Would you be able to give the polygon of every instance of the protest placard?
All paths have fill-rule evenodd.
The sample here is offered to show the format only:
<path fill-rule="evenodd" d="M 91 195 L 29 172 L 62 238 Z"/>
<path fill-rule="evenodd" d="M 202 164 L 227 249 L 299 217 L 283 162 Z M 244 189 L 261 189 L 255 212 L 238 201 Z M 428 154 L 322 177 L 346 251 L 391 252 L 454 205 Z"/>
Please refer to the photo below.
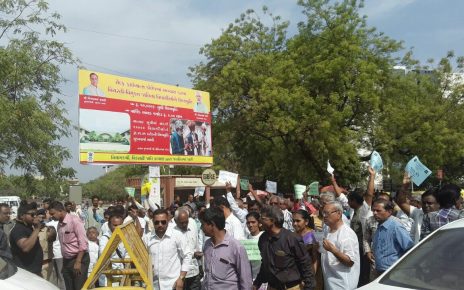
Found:
<path fill-rule="evenodd" d="M 240 178 L 240 186 L 241 190 L 248 190 L 249 180 L 247 179 Z"/>
<path fill-rule="evenodd" d="M 370 166 L 374 169 L 374 171 L 378 173 L 382 171 L 383 167 L 383 161 L 380 155 L 377 151 L 373 151 L 371 155 L 370 162 L 369 161 Z"/>
<path fill-rule="evenodd" d="M 418 186 L 420 186 L 427 177 L 432 173 L 430 169 L 429 169 L 421 162 L 417 156 L 415 156 L 408 162 L 405 169 L 406 171 L 409 175 L 412 181 Z"/>
<path fill-rule="evenodd" d="M 136 196 L 135 195 L 135 188 L 133 187 L 125 187 L 125 189 L 126 193 L 132 197 Z"/>
<path fill-rule="evenodd" d="M 306 190 L 306 186 L 300 184 L 296 184 L 294 185 L 295 197 L 297 199 L 299 199 L 303 198 L 303 194 Z"/>
<path fill-rule="evenodd" d="M 314 196 L 320 195 L 319 194 L 319 182 L 315 181 L 316 182 L 313 182 L 308 186 L 309 190 L 309 195 Z"/>
<path fill-rule="evenodd" d="M 334 169 L 331 165 L 329 159 L 327 162 L 327 172 L 328 170 L 329 174 L 333 174 L 334 173 Z"/>
<path fill-rule="evenodd" d="M 219 171 L 218 181 L 222 183 L 225 183 L 230 182 L 232 187 L 237 188 L 238 174 L 222 170 Z"/>
<path fill-rule="evenodd" d="M 198 196 L 202 197 L 204 195 L 205 191 L 205 187 L 196 187 L 195 189 L 194 196 Z"/>
<path fill-rule="evenodd" d="M 270 193 L 275 193 L 273 194 L 277 193 L 277 182 L 267 180 L 266 183 L 266 188 L 265 190 Z"/>
<path fill-rule="evenodd" d="M 258 245 L 258 239 L 249 239 L 245 240 L 240 240 L 240 242 L 244 247 L 248 256 L 248 259 L 251 261 L 256 261 L 261 260 L 261 256 Z"/>

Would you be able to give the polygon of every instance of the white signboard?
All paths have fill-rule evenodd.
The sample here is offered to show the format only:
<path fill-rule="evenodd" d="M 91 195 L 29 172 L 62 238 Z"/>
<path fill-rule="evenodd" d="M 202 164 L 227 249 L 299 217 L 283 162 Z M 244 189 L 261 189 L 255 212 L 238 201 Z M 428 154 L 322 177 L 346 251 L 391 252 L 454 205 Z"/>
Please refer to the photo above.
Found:
<path fill-rule="evenodd" d="M 270 193 L 275 193 L 273 194 L 277 193 L 277 182 L 267 180 L 266 183 L 266 191 Z"/>
<path fill-rule="evenodd" d="M 160 177 L 160 166 L 149 166 L 149 177 Z"/>
<path fill-rule="evenodd" d="M 232 186 L 232 187 L 237 188 L 238 174 L 222 170 L 219 171 L 218 181 L 223 183 L 230 182 Z"/>
<path fill-rule="evenodd" d="M 149 171 L 150 191 L 148 201 L 149 204 L 153 205 L 153 203 L 159 205 L 161 204 L 161 198 L 160 177 L 160 167 L 158 166 L 149 166 Z"/>

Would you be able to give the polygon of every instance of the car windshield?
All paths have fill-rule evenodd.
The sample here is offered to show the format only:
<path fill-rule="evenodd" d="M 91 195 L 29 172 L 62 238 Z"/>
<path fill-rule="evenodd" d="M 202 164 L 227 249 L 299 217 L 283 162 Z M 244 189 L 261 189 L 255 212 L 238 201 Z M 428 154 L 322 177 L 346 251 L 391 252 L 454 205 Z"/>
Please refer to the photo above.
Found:
<path fill-rule="evenodd" d="M 10 261 L 6 259 L 0 258 L 0 280 L 4 280 L 11 277 L 12 276 L 17 272 L 17 267 Z"/>
<path fill-rule="evenodd" d="M 464 252 L 462 249 L 462 242 L 464 239 L 464 229 L 458 229 L 441 230 L 435 234 L 428 240 L 410 253 L 383 277 L 379 282 L 381 284 L 417 289 L 444 290 L 450 290 L 461 289 L 464 284 Z"/>

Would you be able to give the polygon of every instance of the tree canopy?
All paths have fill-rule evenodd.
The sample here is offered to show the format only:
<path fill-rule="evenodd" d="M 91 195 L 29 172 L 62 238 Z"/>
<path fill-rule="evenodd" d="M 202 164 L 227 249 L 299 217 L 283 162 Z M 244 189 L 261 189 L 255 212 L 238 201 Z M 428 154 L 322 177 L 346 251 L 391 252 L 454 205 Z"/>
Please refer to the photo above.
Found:
<path fill-rule="evenodd" d="M 359 149 L 378 151 L 384 156 L 388 175 L 392 162 L 403 162 L 403 169 L 406 159 L 418 155 L 432 171 L 440 167 L 453 172 L 446 176 L 456 178 L 464 175 L 463 159 L 464 126 L 458 119 L 462 110 L 462 88 L 445 86 L 452 70 L 450 58 L 444 58 L 434 69 L 433 76 L 414 73 L 425 67 L 413 60 L 410 51 L 400 60 L 397 56 L 403 51 L 402 43 L 392 39 L 368 25 L 359 10 L 363 2 L 349 1 L 306 0 L 298 2 L 307 20 L 298 24 L 298 33 L 288 37 L 289 23 L 274 15 L 265 7 L 261 15 L 249 9 L 226 28 L 220 36 L 204 46 L 199 52 L 205 56 L 205 60 L 191 68 L 190 74 L 195 88 L 211 92 L 214 129 L 215 163 L 249 176 L 260 176 L 277 181 L 287 190 L 294 184 L 327 179 L 326 163 L 329 158 L 343 184 L 354 184 L 361 179 Z M 411 73 L 399 74 L 393 67 L 401 62 Z M 452 90 L 451 95 L 444 97 L 445 92 Z"/>
<path fill-rule="evenodd" d="M 60 65 L 75 64 L 76 60 L 68 48 L 62 43 L 56 40 L 57 33 L 65 31 L 65 27 L 59 23 L 60 14 L 48 12 L 48 4 L 41 0 L 26 1 L 22 0 L 6 0 L 0 2 L 0 41 L 4 45 L 0 45 L 0 137 L 2 141 L 0 145 L 0 169 L 3 173 L 8 166 L 19 171 L 30 181 L 26 185 L 27 192 L 35 192 L 33 176 L 43 176 L 45 180 L 51 184 L 59 181 L 74 174 L 74 169 L 63 167 L 63 161 L 71 157 L 69 150 L 58 143 L 60 139 L 69 136 L 70 123 L 66 115 L 59 85 L 65 81 L 60 72 Z"/>

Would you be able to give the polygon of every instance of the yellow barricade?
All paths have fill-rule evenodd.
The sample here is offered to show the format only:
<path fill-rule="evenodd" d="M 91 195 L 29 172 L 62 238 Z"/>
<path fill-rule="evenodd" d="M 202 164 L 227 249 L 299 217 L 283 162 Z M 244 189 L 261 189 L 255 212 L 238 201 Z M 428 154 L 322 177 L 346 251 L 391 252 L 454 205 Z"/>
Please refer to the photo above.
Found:
<path fill-rule="evenodd" d="M 113 282 L 120 281 L 120 287 L 114 287 L 109 286 L 97 288 L 103 290 L 107 289 L 136 290 L 153 290 L 153 271 L 150 256 L 142 240 L 138 234 L 133 222 L 128 222 L 116 228 L 106 246 L 102 254 L 99 258 L 82 289 L 84 290 L 91 289 L 95 289 L 95 284 L 101 275 L 106 275 L 107 279 L 107 285 L 112 285 Z M 130 258 L 116 259 L 111 259 L 112 256 L 121 242 L 122 242 Z M 112 269 L 112 263 L 124 263 L 124 269 Z M 136 280 L 143 286 L 138 287 L 133 285 Z"/>

